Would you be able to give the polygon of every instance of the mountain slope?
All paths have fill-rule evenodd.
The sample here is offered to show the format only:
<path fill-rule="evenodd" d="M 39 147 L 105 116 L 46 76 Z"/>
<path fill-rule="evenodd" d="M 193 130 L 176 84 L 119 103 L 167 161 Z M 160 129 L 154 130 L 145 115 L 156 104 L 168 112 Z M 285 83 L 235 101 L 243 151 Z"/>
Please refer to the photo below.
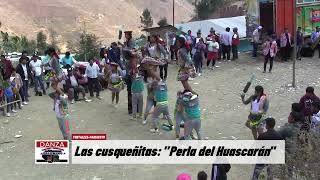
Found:
<path fill-rule="evenodd" d="M 144 8 L 148 8 L 151 12 L 154 22 L 154 26 L 158 26 L 156 24 L 161 17 L 167 17 L 168 21 L 172 22 L 172 0 L 67 0 L 0 0 L 0 20 L 2 24 L 1 30 L 10 32 L 12 34 L 21 35 L 25 35 L 30 38 L 35 38 L 36 33 L 41 30 L 48 34 L 54 31 L 58 34 L 58 39 L 60 42 L 75 41 L 77 34 L 83 30 L 94 33 L 100 38 L 102 42 L 107 43 L 116 40 L 119 27 L 123 26 L 127 29 L 134 30 L 136 34 L 140 34 L 140 16 Z M 175 21 L 178 22 L 190 20 L 194 11 L 193 6 L 186 0 L 175 0 Z"/>

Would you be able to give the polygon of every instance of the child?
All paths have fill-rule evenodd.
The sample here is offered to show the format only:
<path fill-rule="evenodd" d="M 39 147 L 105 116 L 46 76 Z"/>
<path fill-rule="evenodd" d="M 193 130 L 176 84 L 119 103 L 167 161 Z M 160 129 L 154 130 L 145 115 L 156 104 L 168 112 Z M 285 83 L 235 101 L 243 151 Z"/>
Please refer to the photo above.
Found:
<path fill-rule="evenodd" d="M 266 73 L 266 69 L 268 61 L 270 61 L 269 73 L 271 73 L 272 70 L 274 57 L 275 57 L 278 50 L 277 49 L 276 35 L 272 35 L 272 37 L 266 40 L 266 41 L 263 45 L 263 53 L 265 57 L 264 68 L 263 74 L 264 73 Z"/>
<path fill-rule="evenodd" d="M 15 84 L 15 87 L 13 89 L 14 97 L 14 101 L 19 101 L 15 103 L 14 102 L 14 106 L 15 110 L 17 107 L 17 103 L 20 110 L 21 108 L 22 110 L 22 105 L 23 107 L 21 100 L 22 102 L 20 94 L 21 92 L 22 94 L 21 90 L 23 82 L 22 81 L 21 77 L 18 73 L 17 74 L 15 69 L 13 69 L 11 77 L 11 82 L 12 80 Z"/>
<path fill-rule="evenodd" d="M 218 58 L 219 44 L 220 43 L 216 42 L 215 38 L 209 37 L 208 40 L 210 41 L 207 41 L 208 47 L 207 64 L 208 69 L 211 61 L 212 63 L 212 68 L 211 68 L 212 70 L 215 66 L 216 61 Z"/>
<path fill-rule="evenodd" d="M 144 89 L 143 76 L 142 76 L 137 73 L 136 74 L 134 77 L 133 75 L 131 88 L 132 96 L 132 101 L 133 113 L 131 119 L 131 120 L 135 120 L 137 118 L 136 114 L 138 110 L 139 111 L 138 118 L 139 119 L 143 118 L 142 117 L 143 105 L 143 93 Z"/>
<path fill-rule="evenodd" d="M 70 127 L 69 122 L 70 124 L 70 116 L 68 112 L 68 108 L 67 99 L 60 95 L 60 93 L 56 91 L 49 94 L 49 97 L 53 99 L 54 101 L 54 110 L 56 114 L 56 117 L 58 121 L 59 127 L 62 133 L 64 140 L 71 140 L 71 136 Z"/>
<path fill-rule="evenodd" d="M 154 99 L 156 103 L 152 116 L 153 122 L 153 128 L 149 130 L 154 133 L 159 132 L 158 125 L 159 116 L 162 114 L 164 115 L 165 119 L 167 119 L 169 124 L 168 127 L 171 131 L 174 127 L 169 113 L 168 102 L 168 93 L 167 86 L 165 82 L 161 81 L 161 78 L 156 74 L 156 70 L 159 65 L 163 65 L 164 64 L 162 61 L 156 60 L 152 58 L 144 58 L 141 63 L 145 71 L 146 69 L 148 73 L 154 80 L 151 86 L 152 90 L 153 88 Z"/>
<path fill-rule="evenodd" d="M 159 132 L 158 127 L 158 123 L 159 117 L 162 113 L 164 116 L 166 120 L 167 118 L 169 125 L 169 129 L 172 130 L 174 126 L 169 113 L 168 102 L 168 91 L 166 83 L 162 81 L 155 81 L 153 84 L 154 93 L 154 97 L 156 102 L 156 107 L 155 105 L 154 111 L 152 115 L 153 121 L 153 129 L 150 129 L 151 132 L 156 133 L 154 132 Z"/>
<path fill-rule="evenodd" d="M 177 98 L 175 107 L 174 112 L 174 118 L 176 122 L 176 138 L 179 139 L 180 137 L 180 125 L 183 120 L 184 122 L 184 117 L 183 112 L 184 114 L 183 101 L 183 92 L 179 91 L 177 93 Z"/>
<path fill-rule="evenodd" d="M 119 101 L 119 95 L 120 91 L 124 88 L 124 86 L 120 70 L 118 70 L 118 64 L 113 62 L 110 63 L 111 67 L 111 71 L 110 80 L 109 78 L 110 83 L 108 83 L 108 88 L 111 90 L 112 94 L 112 105 L 113 103 L 115 108 L 117 108 Z M 114 104 L 114 101 L 115 97 L 116 99 L 116 104 Z"/>
<path fill-rule="evenodd" d="M 14 94 L 12 89 L 15 85 L 13 81 L 13 83 L 10 82 L 10 78 L 8 77 L 4 80 L 8 83 L 8 87 L 5 88 L 5 94 L 7 102 L 7 112 L 6 116 L 9 117 L 12 115 L 9 113 L 13 112 L 11 113 L 15 113 L 18 112 L 14 109 L 13 108 L 13 103 L 12 103 L 14 98 Z"/>
<path fill-rule="evenodd" d="M 154 96 L 152 86 L 153 79 L 152 81 L 149 81 L 149 83 L 148 80 L 145 76 L 145 83 L 146 81 L 147 83 L 148 81 L 147 88 L 147 97 L 146 106 L 145 110 L 144 119 L 142 123 L 144 126 L 147 122 L 147 118 L 151 110 L 151 108 L 156 106 L 156 101 L 155 103 Z"/>
<path fill-rule="evenodd" d="M 199 105 L 199 100 L 198 95 L 194 94 L 190 92 L 185 92 L 183 95 L 183 104 L 186 117 L 185 120 L 185 134 L 184 139 L 191 139 L 192 130 L 195 129 L 196 132 L 198 137 L 198 141 L 202 139 L 201 130 L 201 111 Z"/>

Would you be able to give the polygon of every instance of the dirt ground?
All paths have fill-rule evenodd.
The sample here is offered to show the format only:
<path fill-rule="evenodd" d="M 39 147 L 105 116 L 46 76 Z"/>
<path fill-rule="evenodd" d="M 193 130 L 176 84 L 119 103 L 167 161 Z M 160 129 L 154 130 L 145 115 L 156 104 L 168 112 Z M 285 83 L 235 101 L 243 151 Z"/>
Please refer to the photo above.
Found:
<path fill-rule="evenodd" d="M 257 79 L 253 85 L 259 84 L 264 86 L 266 92 L 270 99 L 270 107 L 269 114 L 277 119 L 277 128 L 285 123 L 292 103 L 297 102 L 304 93 L 305 88 L 309 85 L 314 85 L 317 94 L 320 94 L 319 88 L 320 82 L 319 72 L 320 60 L 315 58 L 297 61 L 297 89 L 288 86 L 292 81 L 292 62 L 283 63 L 278 61 L 274 64 L 273 74 L 262 74 L 263 60 L 252 59 L 243 54 L 237 62 L 223 62 L 216 64 L 220 67 L 213 70 L 204 70 L 203 75 L 190 82 L 193 88 L 199 93 L 203 119 L 202 126 L 204 137 L 214 140 L 229 139 L 252 139 L 251 133 L 244 125 L 250 107 L 242 105 L 240 98 L 240 94 L 251 73 L 256 73 Z M 139 179 L 143 180 L 174 179 L 180 172 L 189 172 L 195 180 L 198 171 L 205 170 L 211 177 L 211 165 L 34 165 L 34 139 L 61 139 L 61 135 L 55 115 L 52 110 L 53 106 L 52 101 L 47 97 L 36 97 L 32 96 L 29 104 L 11 118 L 0 117 L 0 142 L 13 140 L 13 143 L 0 144 L 0 179 L 30 179 L 34 180 L 51 179 L 73 179 L 88 180 L 95 179 L 114 180 L 118 179 L 125 180 Z M 103 100 L 94 99 L 92 103 L 78 102 L 70 106 L 72 119 L 72 133 L 107 133 L 110 139 L 132 140 L 169 139 L 174 139 L 174 132 L 163 132 L 160 136 L 149 133 L 150 119 L 146 127 L 139 122 L 130 121 L 127 114 L 126 97 L 126 91 L 121 92 L 121 103 L 117 110 L 110 106 L 110 92 L 105 90 L 102 94 Z M 170 64 L 168 81 L 171 113 L 174 107 L 176 92 L 183 87 L 176 80 L 177 66 Z M 246 180 L 251 178 L 253 165 L 233 165 L 228 175 L 228 179 Z M 18 134 L 22 134 L 22 138 L 13 138 Z M 248 91 L 253 94 L 253 87 Z M 5 123 L 6 119 L 10 122 Z"/>

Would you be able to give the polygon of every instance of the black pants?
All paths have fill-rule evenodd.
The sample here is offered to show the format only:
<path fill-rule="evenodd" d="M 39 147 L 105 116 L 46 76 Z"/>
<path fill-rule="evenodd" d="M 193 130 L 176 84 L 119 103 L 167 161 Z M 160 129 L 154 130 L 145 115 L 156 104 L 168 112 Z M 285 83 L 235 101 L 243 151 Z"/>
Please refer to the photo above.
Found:
<path fill-rule="evenodd" d="M 211 61 L 212 63 L 212 67 L 214 67 L 216 62 L 216 60 L 207 60 L 207 67 L 209 67 L 210 63 Z"/>
<path fill-rule="evenodd" d="M 238 59 L 238 46 L 236 45 L 232 45 L 232 50 L 233 58 L 231 59 L 235 60 Z"/>
<path fill-rule="evenodd" d="M 96 92 L 96 97 L 99 97 L 99 94 L 101 90 L 101 86 L 99 82 L 98 78 L 88 78 L 88 84 L 90 95 L 92 98 L 94 95 L 94 89 Z"/>
<path fill-rule="evenodd" d="M 318 44 L 317 47 L 319 55 L 319 59 L 320 57 L 320 44 Z"/>
<path fill-rule="evenodd" d="M 281 50 L 282 59 L 283 61 L 287 61 L 290 56 L 290 46 L 285 46 L 287 47 L 282 47 Z"/>
<path fill-rule="evenodd" d="M 222 45 L 223 50 L 222 48 L 223 54 L 223 59 L 225 60 L 227 56 L 227 60 L 230 60 L 230 54 L 231 46 L 229 45 Z"/>
<path fill-rule="evenodd" d="M 132 91 L 131 93 L 132 80 L 130 75 L 126 75 L 125 80 L 127 86 L 127 90 L 128 96 L 127 94 L 128 100 L 128 114 L 132 114 Z M 139 112 L 139 108 L 137 108 L 137 113 Z M 139 107 L 138 105 L 137 107 Z"/>
<path fill-rule="evenodd" d="M 173 59 L 177 60 L 178 56 L 177 57 L 177 52 L 175 46 L 171 45 L 173 46 L 170 46 L 171 58 L 171 60 L 175 60 Z"/>
<path fill-rule="evenodd" d="M 162 66 L 159 66 L 160 72 L 160 77 L 162 80 L 166 80 L 167 78 L 168 64 L 166 64 Z"/>
<path fill-rule="evenodd" d="M 274 57 L 271 57 L 269 53 L 266 57 L 265 55 L 264 67 L 264 71 L 266 71 L 266 69 L 268 61 L 270 61 L 269 73 L 270 72 L 272 71 Z"/>

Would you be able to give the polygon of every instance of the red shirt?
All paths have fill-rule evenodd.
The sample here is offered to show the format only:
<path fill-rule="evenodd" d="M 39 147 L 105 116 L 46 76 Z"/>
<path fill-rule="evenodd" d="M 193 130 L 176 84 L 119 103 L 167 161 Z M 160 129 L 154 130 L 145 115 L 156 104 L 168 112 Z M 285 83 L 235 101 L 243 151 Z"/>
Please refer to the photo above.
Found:
<path fill-rule="evenodd" d="M 240 44 L 240 41 L 238 32 L 235 32 L 232 37 L 232 45 L 236 45 L 236 46 Z"/>
<path fill-rule="evenodd" d="M 4 72 L 4 78 L 7 78 L 11 76 L 13 69 L 13 68 L 12 64 L 10 60 L 4 60 L 0 63 L 2 63 L 4 70 L 3 68 Z"/>

